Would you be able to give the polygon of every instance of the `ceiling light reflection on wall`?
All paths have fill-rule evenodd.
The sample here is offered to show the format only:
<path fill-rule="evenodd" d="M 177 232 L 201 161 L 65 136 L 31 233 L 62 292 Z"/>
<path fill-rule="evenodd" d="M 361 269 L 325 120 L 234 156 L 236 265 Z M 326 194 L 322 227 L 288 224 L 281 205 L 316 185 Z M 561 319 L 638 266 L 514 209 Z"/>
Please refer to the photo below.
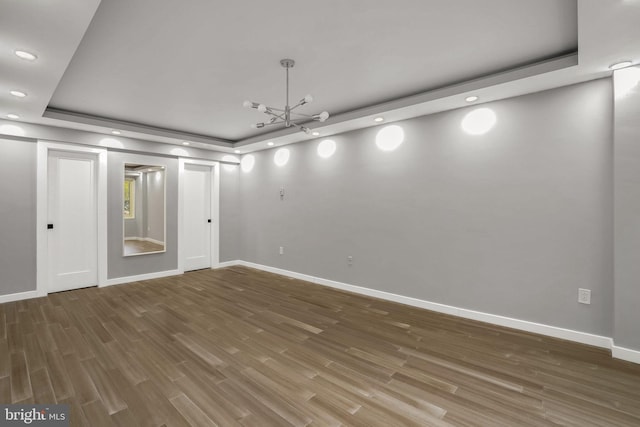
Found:
<path fill-rule="evenodd" d="M 469 103 L 471 103 L 476 101 L 480 98 L 478 96 L 472 95 L 474 96 L 469 96 L 465 98 L 465 101 Z"/>
<path fill-rule="evenodd" d="M 190 142 L 186 141 L 183 141 L 182 144 L 183 145 L 187 146 L 190 145 Z"/>
<path fill-rule="evenodd" d="M 240 163 L 241 168 L 244 173 L 248 173 L 251 172 L 255 164 L 255 158 L 253 155 L 249 154 L 244 156 L 243 156 Z"/>
<path fill-rule="evenodd" d="M 27 96 L 26 92 L 21 91 L 17 90 L 12 90 L 11 89 L 10 94 L 16 97 L 23 98 Z"/>
<path fill-rule="evenodd" d="M 234 150 L 234 153 L 239 154 L 242 152 L 239 150 Z"/>
<path fill-rule="evenodd" d="M 275 144 L 271 141 L 270 141 L 268 142 L 267 143 L 268 146 L 272 146 Z"/>
<path fill-rule="evenodd" d="M 15 120 L 19 119 L 20 117 L 19 115 L 12 113 L 10 113 L 6 115 L 7 118 Z"/>
<path fill-rule="evenodd" d="M 35 61 L 38 57 L 33 53 L 21 50 L 15 50 L 14 52 L 16 56 L 17 56 L 22 59 L 29 61 Z"/>
<path fill-rule="evenodd" d="M 120 131 L 116 130 L 112 130 L 111 133 L 115 135 L 120 135 L 121 133 Z"/>
<path fill-rule="evenodd" d="M 290 157 L 290 151 L 286 148 L 282 148 L 278 150 L 277 150 L 274 155 L 274 163 L 279 167 L 281 167 L 287 164 Z"/>
<path fill-rule="evenodd" d="M 320 134 L 319 132 L 315 131 L 313 133 L 312 131 L 312 136 L 319 136 Z"/>
<path fill-rule="evenodd" d="M 620 69 L 625 68 L 632 65 L 632 62 L 630 61 L 620 61 L 622 62 L 615 63 L 609 66 L 610 69 L 615 71 Z"/>
<path fill-rule="evenodd" d="M 185 149 L 178 147 L 173 147 L 170 152 L 172 155 L 179 156 L 188 156 L 189 154 Z"/>
<path fill-rule="evenodd" d="M 616 98 L 622 98 L 628 94 L 639 84 L 640 80 L 640 67 L 630 67 L 615 71 L 614 76 L 614 92 Z"/>
<path fill-rule="evenodd" d="M 116 148 L 120 148 L 120 149 L 124 148 L 124 146 L 122 142 L 116 139 L 112 138 L 104 138 L 99 141 L 99 145 L 105 147 Z"/>
<path fill-rule="evenodd" d="M 473 135 L 481 135 L 486 133 L 493 128 L 497 120 L 496 115 L 493 110 L 486 108 L 478 108 L 466 114 L 461 123 L 462 129 L 467 133 Z"/>
<path fill-rule="evenodd" d="M 376 122 L 380 122 L 384 121 L 384 118 L 382 117 L 378 117 L 374 118 L 375 123 Z"/>
<path fill-rule="evenodd" d="M 383 128 L 379 131 L 376 136 L 376 144 L 378 148 L 384 151 L 392 151 L 399 147 L 402 143 L 404 139 L 404 131 L 400 126 L 396 125 L 390 125 Z"/>
<path fill-rule="evenodd" d="M 230 155 L 227 155 L 223 156 L 222 161 L 231 162 L 239 162 L 239 160 L 236 156 Z M 224 164 L 222 168 L 226 171 L 232 171 L 236 170 L 237 166 L 238 165 L 230 164 Z"/>
<path fill-rule="evenodd" d="M 321 158 L 325 158 L 325 159 L 330 157 L 335 153 L 336 149 L 336 145 L 335 141 L 326 139 L 319 143 L 317 149 L 317 153 Z"/>
<path fill-rule="evenodd" d="M 8 124 L 6 125 L 0 125 L 0 134 L 12 135 L 17 136 L 23 136 L 25 135 L 25 131 L 20 126 Z"/>

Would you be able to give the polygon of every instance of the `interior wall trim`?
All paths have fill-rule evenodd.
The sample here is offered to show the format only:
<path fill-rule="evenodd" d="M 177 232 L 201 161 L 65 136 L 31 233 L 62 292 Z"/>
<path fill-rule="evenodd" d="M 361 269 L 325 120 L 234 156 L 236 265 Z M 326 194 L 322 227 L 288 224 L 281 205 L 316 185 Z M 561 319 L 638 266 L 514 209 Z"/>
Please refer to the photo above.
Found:
<path fill-rule="evenodd" d="M 165 245 L 165 243 L 166 242 L 151 238 L 146 237 L 148 238 L 144 238 L 144 241 L 160 245 Z"/>
<path fill-rule="evenodd" d="M 635 363 L 640 364 L 640 351 L 630 349 L 622 347 L 616 346 L 614 343 L 612 346 L 612 356 L 615 358 Z"/>
<path fill-rule="evenodd" d="M 4 295 L 0 295 L 0 304 L 5 303 L 23 300 L 41 297 L 41 296 L 37 290 L 32 290 L 34 291 L 29 291 L 23 292 Z"/>
<path fill-rule="evenodd" d="M 238 265 L 243 265 L 240 263 L 244 263 L 244 261 L 234 260 L 230 260 L 232 261 L 228 261 L 220 262 L 216 268 L 223 268 L 230 267 Z"/>
<path fill-rule="evenodd" d="M 43 117 L 53 119 L 109 128 L 121 129 L 129 132 L 133 132 L 167 138 L 182 140 L 187 140 L 222 147 L 232 147 L 234 141 L 213 136 L 197 134 L 165 128 L 109 118 L 78 112 L 60 109 L 47 106 L 43 113 Z"/>
<path fill-rule="evenodd" d="M 640 351 L 615 346 L 612 338 L 529 321 L 476 311 L 428 301 L 335 281 L 278 268 L 241 260 L 221 262 L 220 267 L 229 267 L 239 265 L 298 279 L 333 288 L 382 299 L 459 317 L 483 322 L 575 342 L 612 350 L 612 357 L 631 362 L 640 363 Z"/>
<path fill-rule="evenodd" d="M 183 274 L 183 270 L 176 269 L 174 270 L 170 270 L 145 274 L 108 279 L 99 287 L 104 287 L 134 282 L 154 279 L 167 277 L 177 275 Z"/>

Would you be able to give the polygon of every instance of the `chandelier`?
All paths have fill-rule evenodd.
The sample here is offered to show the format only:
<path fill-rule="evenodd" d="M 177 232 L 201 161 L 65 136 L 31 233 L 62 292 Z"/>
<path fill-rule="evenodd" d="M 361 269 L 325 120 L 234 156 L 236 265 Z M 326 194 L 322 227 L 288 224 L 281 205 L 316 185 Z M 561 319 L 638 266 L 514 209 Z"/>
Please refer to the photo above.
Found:
<path fill-rule="evenodd" d="M 294 119 L 306 121 L 310 120 L 324 122 L 329 118 L 329 113 L 326 111 L 313 115 L 309 115 L 293 111 L 296 109 L 313 101 L 312 95 L 307 95 L 303 98 L 294 106 L 289 106 L 289 69 L 294 67 L 295 61 L 291 59 L 283 59 L 279 62 L 286 72 L 286 103 L 284 109 L 275 108 L 251 101 L 244 101 L 243 106 L 246 108 L 252 108 L 257 110 L 270 116 L 269 120 L 261 123 L 253 124 L 252 127 L 256 129 L 263 128 L 270 125 L 284 124 L 286 128 L 294 126 L 306 133 L 310 133 L 310 129 L 295 122 Z"/>

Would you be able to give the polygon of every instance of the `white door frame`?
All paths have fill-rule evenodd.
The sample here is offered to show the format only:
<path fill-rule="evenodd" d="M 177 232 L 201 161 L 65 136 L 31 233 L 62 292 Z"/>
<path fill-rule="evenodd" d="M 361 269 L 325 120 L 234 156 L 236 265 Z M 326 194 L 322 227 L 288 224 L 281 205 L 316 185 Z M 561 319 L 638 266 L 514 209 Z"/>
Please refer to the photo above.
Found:
<path fill-rule="evenodd" d="M 38 296 L 47 296 L 49 287 L 48 258 L 48 235 L 47 231 L 48 211 L 48 158 L 51 150 L 57 151 L 93 154 L 97 156 L 96 170 L 97 188 L 97 270 L 98 286 L 103 286 L 107 279 L 107 149 L 97 148 L 39 140 L 37 144 L 37 203 L 36 207 L 37 227 L 37 284 L 36 289 Z"/>
<path fill-rule="evenodd" d="M 211 219 L 212 221 L 210 229 L 211 236 L 210 240 L 211 244 L 211 269 L 219 268 L 219 234 L 220 230 L 219 219 L 220 173 L 220 162 L 182 158 L 179 158 L 179 179 L 178 234 L 178 269 L 182 274 L 184 271 L 184 182 L 184 173 L 186 164 L 205 166 L 211 167 L 211 183 L 210 187 L 211 191 Z"/>

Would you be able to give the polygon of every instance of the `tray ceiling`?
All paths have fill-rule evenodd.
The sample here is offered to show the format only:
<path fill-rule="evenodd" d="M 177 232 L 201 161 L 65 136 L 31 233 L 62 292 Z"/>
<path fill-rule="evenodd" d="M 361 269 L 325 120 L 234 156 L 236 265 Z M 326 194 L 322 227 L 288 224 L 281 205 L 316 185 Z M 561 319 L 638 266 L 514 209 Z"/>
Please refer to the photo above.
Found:
<path fill-rule="evenodd" d="M 294 101 L 310 92 L 316 100 L 304 109 L 310 112 L 329 111 L 335 115 L 511 69 L 576 51 L 578 46 L 577 1 L 557 0 L 460 0 L 380 2 L 365 0 L 310 2 L 279 0 L 271 2 L 239 1 L 227 2 L 138 0 L 134 2 L 103 0 L 49 102 L 49 109 L 75 113 L 80 116 L 125 122 L 236 142 L 260 134 L 249 125 L 263 119 L 260 113 L 242 108 L 243 100 L 250 99 L 276 106 L 284 105 L 284 72 L 279 63 L 280 58 L 291 57 L 297 61 L 291 73 L 291 97 Z"/>

